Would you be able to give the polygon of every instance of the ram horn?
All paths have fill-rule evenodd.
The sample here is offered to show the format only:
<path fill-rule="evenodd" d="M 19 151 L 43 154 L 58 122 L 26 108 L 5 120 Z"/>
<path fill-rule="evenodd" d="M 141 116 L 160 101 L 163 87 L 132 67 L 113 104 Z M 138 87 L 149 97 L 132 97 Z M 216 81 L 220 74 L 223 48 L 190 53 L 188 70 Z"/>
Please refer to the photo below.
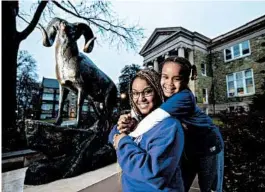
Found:
<path fill-rule="evenodd" d="M 93 33 L 91 29 L 87 24 L 83 23 L 75 23 L 75 25 L 77 25 L 79 33 L 81 34 L 79 35 L 84 35 L 85 41 L 85 43 L 83 51 L 87 53 L 88 53 L 92 52 L 94 45 L 94 41 L 96 38 Z"/>
<path fill-rule="evenodd" d="M 63 19 L 57 18 L 53 18 L 49 23 L 46 29 L 46 31 L 42 26 L 41 29 L 43 37 L 43 45 L 47 47 L 51 47 L 53 45 L 57 32 L 58 27 L 59 29 L 59 25 L 62 20 Z"/>

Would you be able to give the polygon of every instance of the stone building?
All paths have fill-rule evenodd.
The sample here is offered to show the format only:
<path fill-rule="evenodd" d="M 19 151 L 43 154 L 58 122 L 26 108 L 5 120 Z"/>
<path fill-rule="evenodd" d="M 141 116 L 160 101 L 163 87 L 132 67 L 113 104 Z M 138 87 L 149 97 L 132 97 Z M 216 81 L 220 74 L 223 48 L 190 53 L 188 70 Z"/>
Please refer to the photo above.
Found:
<path fill-rule="evenodd" d="M 251 101 L 254 95 L 264 93 L 263 85 L 265 76 L 265 42 L 265 15 L 264 15 L 218 37 L 211 39 L 197 32 L 192 32 L 182 27 L 156 28 L 140 52 L 140 55 L 144 57 L 144 66 L 149 67 L 153 67 L 156 71 L 161 71 L 161 64 L 169 55 L 177 55 L 187 58 L 191 63 L 196 65 L 198 72 L 197 80 L 191 81 L 189 85 L 197 100 L 197 104 L 207 113 L 217 113 L 221 110 L 233 110 L 240 106 L 248 110 L 248 105 Z"/>
<path fill-rule="evenodd" d="M 46 119 L 55 118 L 56 116 L 56 111 L 58 110 L 59 102 L 59 85 L 57 80 L 56 79 L 52 79 L 46 78 L 43 77 L 40 90 L 40 114 L 39 119 Z"/>
<path fill-rule="evenodd" d="M 47 78 L 43 77 L 40 90 L 40 113 L 38 118 L 41 119 L 52 119 L 57 117 L 59 106 L 59 84 L 57 80 L 55 79 Z M 77 97 L 75 93 L 70 92 L 67 97 L 64 107 L 63 112 L 63 116 L 66 118 L 74 118 L 76 117 L 77 105 Z M 87 115 L 89 111 L 88 101 L 86 100 L 85 99 L 84 104 L 82 110 L 82 115 L 85 116 Z M 90 111 L 94 112 L 93 111 L 93 109 L 91 107 Z"/>

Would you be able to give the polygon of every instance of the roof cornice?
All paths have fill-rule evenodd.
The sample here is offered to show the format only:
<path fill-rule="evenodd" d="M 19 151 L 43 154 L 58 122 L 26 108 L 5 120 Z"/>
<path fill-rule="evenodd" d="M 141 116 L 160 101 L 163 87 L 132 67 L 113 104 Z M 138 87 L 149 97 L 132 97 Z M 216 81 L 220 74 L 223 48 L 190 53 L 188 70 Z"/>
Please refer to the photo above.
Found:
<path fill-rule="evenodd" d="M 180 27 L 167 27 L 163 28 L 155 28 L 154 32 L 151 35 L 148 39 L 146 43 L 145 43 L 143 47 L 140 51 L 139 54 L 142 55 L 144 51 L 145 52 L 146 50 L 145 49 L 147 48 L 154 38 L 159 32 L 173 32 L 173 33 L 177 31 Z"/>
<path fill-rule="evenodd" d="M 194 40 L 196 40 L 203 43 L 208 44 L 210 43 L 211 39 L 197 32 L 192 32 L 182 27 L 171 27 L 169 28 L 156 28 L 155 30 L 148 40 L 144 46 L 141 50 L 139 54 L 143 56 L 145 53 L 149 52 L 154 49 L 155 49 L 163 44 L 167 43 L 170 39 L 178 37 L 185 37 L 193 41 Z M 160 32 L 167 32 L 170 31 L 175 31 L 174 33 L 167 38 L 162 41 L 158 43 L 154 46 L 147 49 L 147 48 L 150 44 L 156 35 Z"/>

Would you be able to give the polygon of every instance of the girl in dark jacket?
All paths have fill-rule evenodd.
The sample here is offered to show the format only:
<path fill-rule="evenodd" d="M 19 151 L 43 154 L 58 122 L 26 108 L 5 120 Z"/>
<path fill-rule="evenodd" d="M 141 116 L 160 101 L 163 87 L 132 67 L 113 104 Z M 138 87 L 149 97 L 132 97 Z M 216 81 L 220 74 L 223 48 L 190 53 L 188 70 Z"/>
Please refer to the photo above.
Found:
<path fill-rule="evenodd" d="M 160 83 L 162 87 L 163 92 L 167 99 L 162 105 L 150 114 L 138 124 L 138 128 L 144 127 L 146 128 L 151 127 L 162 121 L 164 118 L 168 118 L 170 116 L 180 120 L 186 128 L 185 131 L 185 143 L 184 152 L 182 160 L 182 173 L 185 191 L 188 192 L 197 173 L 198 175 L 198 180 L 201 192 L 209 192 L 213 191 L 222 192 L 223 173 L 224 165 L 224 155 L 223 151 L 224 147 L 224 143 L 219 129 L 213 124 L 212 119 L 197 107 L 195 98 L 188 86 L 190 75 L 192 80 L 197 76 L 196 67 L 191 65 L 189 61 L 181 57 L 170 57 L 165 60 L 163 65 Z M 126 131 L 131 128 L 127 124 L 130 120 L 130 115 L 124 115 L 119 120 L 121 126 L 118 127 L 121 132 Z"/>

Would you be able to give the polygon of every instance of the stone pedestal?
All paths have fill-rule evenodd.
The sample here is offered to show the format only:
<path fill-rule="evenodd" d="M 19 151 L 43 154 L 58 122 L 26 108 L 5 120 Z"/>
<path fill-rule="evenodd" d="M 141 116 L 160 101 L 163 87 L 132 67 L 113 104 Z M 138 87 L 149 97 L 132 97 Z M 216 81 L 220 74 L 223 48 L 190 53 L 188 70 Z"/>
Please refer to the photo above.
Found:
<path fill-rule="evenodd" d="M 26 129 L 25 131 L 28 145 L 32 149 L 44 154 L 45 158 L 41 159 L 30 164 L 26 172 L 25 180 L 25 184 L 34 185 L 39 185 L 51 182 L 60 179 L 73 177 L 81 174 L 107 165 L 116 161 L 116 154 L 114 148 L 107 143 L 108 132 L 103 132 L 109 125 L 109 121 L 102 119 L 97 121 L 91 126 L 87 126 L 85 125 L 79 128 L 56 126 L 52 124 L 39 121 L 27 120 L 25 125 Z"/>

